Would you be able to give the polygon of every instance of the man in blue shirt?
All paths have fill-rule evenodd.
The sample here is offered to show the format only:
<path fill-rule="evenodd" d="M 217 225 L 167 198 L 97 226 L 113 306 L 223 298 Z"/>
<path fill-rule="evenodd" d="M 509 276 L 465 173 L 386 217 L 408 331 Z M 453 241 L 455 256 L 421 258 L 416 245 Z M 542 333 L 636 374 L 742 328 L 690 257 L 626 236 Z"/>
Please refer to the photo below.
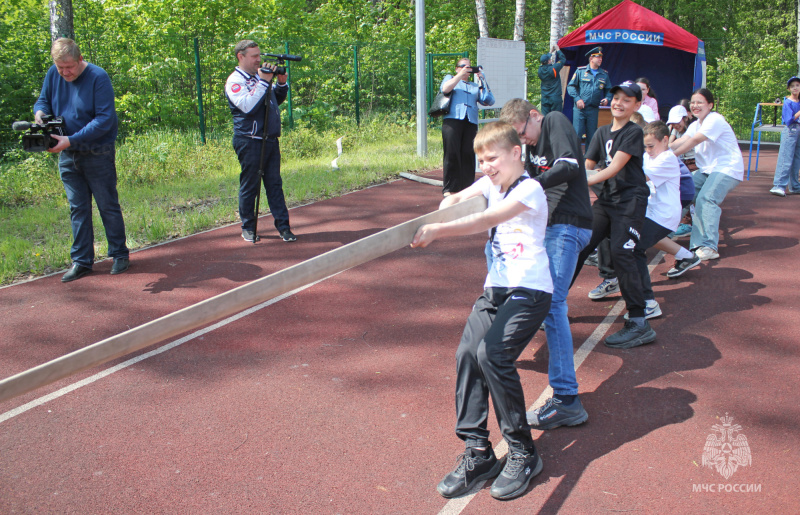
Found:
<path fill-rule="evenodd" d="M 64 136 L 51 135 L 59 143 L 48 152 L 59 153 L 59 170 L 70 207 L 71 223 L 74 241 L 70 252 L 72 263 L 70 270 L 62 276 L 62 283 L 78 279 L 91 272 L 94 260 L 94 238 L 91 201 L 93 196 L 104 226 L 108 243 L 108 255 L 114 259 L 110 274 L 120 274 L 129 268 L 129 250 L 126 245 L 125 226 L 118 198 L 115 159 L 115 145 L 118 123 L 114 102 L 114 93 L 109 76 L 103 69 L 84 60 L 76 43 L 72 39 L 60 38 L 53 43 L 50 54 L 55 64 L 47 72 L 40 95 L 34 107 L 36 123 L 42 124 L 44 115 L 61 116 L 65 124 Z"/>
<path fill-rule="evenodd" d="M 585 143 L 588 148 L 598 124 L 599 106 L 608 106 L 611 99 L 610 88 L 610 79 L 607 71 L 600 68 L 603 58 L 602 47 L 595 47 L 586 54 L 589 58 L 589 64 L 578 68 L 567 86 L 567 93 L 574 98 L 573 125 L 579 138 L 585 133 L 586 137 Z"/>

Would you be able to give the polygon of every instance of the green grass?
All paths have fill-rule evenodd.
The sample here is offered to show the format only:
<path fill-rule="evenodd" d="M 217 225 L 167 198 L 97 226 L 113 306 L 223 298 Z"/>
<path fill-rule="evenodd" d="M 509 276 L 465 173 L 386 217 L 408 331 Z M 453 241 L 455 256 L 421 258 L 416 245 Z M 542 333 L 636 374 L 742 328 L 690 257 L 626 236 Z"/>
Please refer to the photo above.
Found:
<path fill-rule="evenodd" d="M 204 146 L 196 133 L 155 132 L 129 138 L 117 145 L 118 188 L 126 226 L 128 245 L 132 250 L 238 221 L 238 178 L 240 167 L 231 146 L 230 133 L 210 138 Z M 333 128 L 321 132 L 303 126 L 285 132 L 281 140 L 282 174 L 287 202 L 290 206 L 336 196 L 395 178 L 399 172 L 429 170 L 441 166 L 441 137 L 437 130 L 429 130 L 427 158 L 416 156 L 416 130 L 412 125 L 377 119 L 356 125 L 332 122 Z M 72 241 L 69 219 L 69 207 L 59 178 L 55 155 L 15 152 L 0 163 L 0 285 L 61 270 L 70 265 L 69 251 Z M 94 208 L 95 259 L 107 257 L 107 243 L 99 216 Z M 339 170 L 333 170 L 330 163 L 337 155 L 335 140 L 343 136 L 343 155 L 338 159 Z"/>

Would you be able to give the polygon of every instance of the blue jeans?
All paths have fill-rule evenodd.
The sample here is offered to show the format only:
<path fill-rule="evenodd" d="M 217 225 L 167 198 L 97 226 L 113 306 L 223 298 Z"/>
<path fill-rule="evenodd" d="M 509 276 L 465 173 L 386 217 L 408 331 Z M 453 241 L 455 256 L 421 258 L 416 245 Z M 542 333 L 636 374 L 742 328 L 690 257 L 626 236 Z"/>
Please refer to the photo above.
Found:
<path fill-rule="evenodd" d="M 721 205 L 728 193 L 736 187 L 740 181 L 719 172 L 713 172 L 707 175 L 698 170 L 693 173 L 696 194 L 695 199 L 695 211 L 693 215 L 693 222 L 690 243 L 690 251 L 702 247 L 707 247 L 717 251 L 719 240 L 719 225 L 721 214 Z"/>
<path fill-rule="evenodd" d="M 71 226 L 74 240 L 70 253 L 73 262 L 85 267 L 91 268 L 94 261 L 94 235 L 92 217 L 92 197 L 94 197 L 105 231 L 108 242 L 108 255 L 113 258 L 129 258 L 129 250 L 126 245 L 126 236 L 123 218 L 117 192 L 117 176 L 115 164 L 115 150 L 113 146 L 102 150 L 92 151 L 61 151 L 59 159 L 59 171 L 70 207 Z"/>
<path fill-rule="evenodd" d="M 781 140 L 779 154 L 774 177 L 773 186 L 784 189 L 791 183 L 791 190 L 796 192 L 800 190 L 800 180 L 798 180 L 798 173 L 800 170 L 800 144 L 798 144 L 798 137 L 800 134 L 799 126 L 795 124 L 790 127 L 784 128 L 781 134 Z"/>
<path fill-rule="evenodd" d="M 549 261 L 550 270 L 554 288 L 549 312 L 545 320 L 545 329 L 549 354 L 548 372 L 550 385 L 555 393 L 561 395 L 578 395 L 578 385 L 574 369 L 573 342 L 568 317 L 567 297 L 580 252 L 589 242 L 592 231 L 567 224 L 557 224 L 547 227 L 545 238 L 545 246 Z"/>
<path fill-rule="evenodd" d="M 573 108 L 573 126 L 577 134 L 580 142 L 581 137 L 585 132 L 586 136 L 585 142 L 587 149 L 595 132 L 598 124 L 599 108 L 597 107 L 585 106 L 584 109 Z"/>

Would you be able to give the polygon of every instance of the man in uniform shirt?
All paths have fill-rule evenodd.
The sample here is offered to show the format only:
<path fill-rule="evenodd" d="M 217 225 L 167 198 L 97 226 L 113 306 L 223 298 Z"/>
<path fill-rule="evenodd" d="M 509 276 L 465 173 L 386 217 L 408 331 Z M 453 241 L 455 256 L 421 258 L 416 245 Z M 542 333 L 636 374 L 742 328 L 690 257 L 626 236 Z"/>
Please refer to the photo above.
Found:
<path fill-rule="evenodd" d="M 611 99 L 610 88 L 610 79 L 607 71 L 600 67 L 603 58 L 602 47 L 596 47 L 585 54 L 590 57 L 588 66 L 579 67 L 567 86 L 567 92 L 574 98 L 573 125 L 579 138 L 586 133 L 585 143 L 588 147 L 597 128 L 599 107 L 608 105 Z"/>
<path fill-rule="evenodd" d="M 541 113 L 543 117 L 552 111 L 561 111 L 563 106 L 562 89 L 559 73 L 566 62 L 566 58 L 556 44 L 553 49 L 556 55 L 556 63 L 553 64 L 551 54 L 545 54 L 540 57 L 541 65 L 538 70 L 538 76 L 541 82 Z"/>

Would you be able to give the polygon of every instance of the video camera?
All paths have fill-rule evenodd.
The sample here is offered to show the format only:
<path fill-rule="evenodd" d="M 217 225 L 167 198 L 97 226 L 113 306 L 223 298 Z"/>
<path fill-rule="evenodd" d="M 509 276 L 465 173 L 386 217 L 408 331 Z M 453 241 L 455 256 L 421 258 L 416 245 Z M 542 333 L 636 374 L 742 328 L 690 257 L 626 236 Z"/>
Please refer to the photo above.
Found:
<path fill-rule="evenodd" d="M 39 124 L 25 121 L 17 121 L 12 124 L 12 129 L 16 131 L 23 131 L 28 129 L 29 133 L 22 136 L 22 140 L 23 150 L 30 152 L 40 152 L 45 151 L 56 146 L 58 142 L 51 134 L 64 135 L 65 124 L 63 118 L 50 115 L 42 115 L 43 124 Z"/>
<path fill-rule="evenodd" d="M 265 57 L 272 58 L 278 66 L 274 71 L 270 71 L 269 69 L 265 68 L 261 68 L 262 73 L 273 73 L 277 75 L 286 75 L 285 61 L 294 61 L 298 62 L 302 60 L 302 56 L 286 54 L 281 54 L 261 53 L 261 56 Z"/>

